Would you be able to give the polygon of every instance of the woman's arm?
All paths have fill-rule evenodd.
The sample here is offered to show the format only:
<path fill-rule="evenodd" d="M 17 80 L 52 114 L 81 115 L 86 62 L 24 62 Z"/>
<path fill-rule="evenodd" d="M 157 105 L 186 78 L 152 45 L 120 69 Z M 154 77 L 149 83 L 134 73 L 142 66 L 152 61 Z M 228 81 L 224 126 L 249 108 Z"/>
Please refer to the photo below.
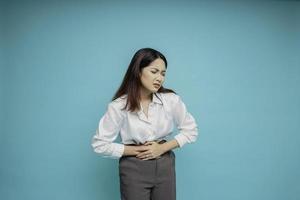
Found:
<path fill-rule="evenodd" d="M 141 152 L 142 150 L 141 151 L 141 146 L 135 146 L 125 145 L 123 156 L 134 156 Z"/>
<path fill-rule="evenodd" d="M 174 140 L 171 140 L 162 144 L 161 145 L 161 146 L 163 150 L 163 152 L 166 152 L 178 147 L 179 147 L 179 145 L 176 139 L 172 139 Z"/>
<path fill-rule="evenodd" d="M 174 120 L 179 131 L 179 134 L 176 135 L 175 138 L 178 143 L 179 147 L 181 148 L 187 143 L 191 143 L 196 141 L 198 136 L 198 126 L 194 118 L 188 111 L 185 104 L 179 95 L 173 95 L 173 107 L 172 111 Z"/>
<path fill-rule="evenodd" d="M 116 139 L 120 130 L 122 123 L 124 120 L 124 113 L 123 113 L 120 108 L 122 106 L 117 103 L 119 102 L 112 102 L 108 105 L 106 113 L 104 114 L 100 120 L 98 127 L 96 130 L 96 134 L 93 136 L 91 144 L 95 152 L 98 153 L 104 157 L 114 158 L 116 159 L 121 157 L 124 151 L 124 144 L 122 144 L 114 142 Z"/>

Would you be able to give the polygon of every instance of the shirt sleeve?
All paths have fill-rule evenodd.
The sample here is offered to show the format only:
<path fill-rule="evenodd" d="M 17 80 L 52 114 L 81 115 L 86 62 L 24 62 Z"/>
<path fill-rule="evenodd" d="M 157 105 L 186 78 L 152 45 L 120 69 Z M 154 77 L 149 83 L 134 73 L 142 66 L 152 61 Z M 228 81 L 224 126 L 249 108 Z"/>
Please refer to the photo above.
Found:
<path fill-rule="evenodd" d="M 181 148 L 187 143 L 191 143 L 196 141 L 198 136 L 198 127 L 194 118 L 187 110 L 186 106 L 179 95 L 175 95 L 174 98 L 174 105 L 172 110 L 175 123 L 179 131 L 179 133 L 174 137 L 177 141 L 179 145 L 180 149 Z"/>
<path fill-rule="evenodd" d="M 122 123 L 124 119 L 124 114 L 116 103 L 117 102 L 110 102 L 108 105 L 106 113 L 104 114 L 100 120 L 94 136 L 93 136 L 91 144 L 95 152 L 100 154 L 103 157 L 115 159 L 122 157 L 125 148 L 124 144 L 116 143 L 114 142 L 116 139 L 119 133 Z"/>

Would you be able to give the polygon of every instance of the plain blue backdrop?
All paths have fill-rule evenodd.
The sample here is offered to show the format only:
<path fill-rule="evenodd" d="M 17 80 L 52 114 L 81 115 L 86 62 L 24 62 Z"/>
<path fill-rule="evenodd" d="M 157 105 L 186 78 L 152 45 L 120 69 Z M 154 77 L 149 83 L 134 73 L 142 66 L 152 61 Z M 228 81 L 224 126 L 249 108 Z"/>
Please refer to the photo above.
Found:
<path fill-rule="evenodd" d="M 1 80 L 0 199 L 7 200 L 101 200 L 111 200 L 120 199 L 118 169 L 118 160 L 102 158 L 91 150 L 91 140 L 100 119 L 106 110 L 108 103 L 119 86 L 133 54 L 140 48 L 151 47 L 162 52 L 169 62 L 166 78 L 165 87 L 174 89 L 182 98 L 199 125 L 199 136 L 197 142 L 176 150 L 177 200 L 300 200 L 300 61 L 299 57 L 300 45 L 300 3 L 295 1 L 272 1 L 252 2 L 214 1 L 97 1 L 1 1 L 1 72 Z"/>

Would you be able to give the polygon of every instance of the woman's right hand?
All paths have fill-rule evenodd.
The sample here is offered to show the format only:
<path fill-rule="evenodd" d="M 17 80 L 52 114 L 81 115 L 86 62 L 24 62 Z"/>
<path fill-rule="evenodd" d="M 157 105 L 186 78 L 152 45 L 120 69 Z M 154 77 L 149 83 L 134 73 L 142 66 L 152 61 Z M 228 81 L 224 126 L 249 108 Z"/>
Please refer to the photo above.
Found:
<path fill-rule="evenodd" d="M 124 151 L 123 156 L 135 156 L 139 154 L 141 152 L 145 151 L 145 146 L 143 145 L 135 146 L 129 145 L 125 145 L 125 147 Z"/>

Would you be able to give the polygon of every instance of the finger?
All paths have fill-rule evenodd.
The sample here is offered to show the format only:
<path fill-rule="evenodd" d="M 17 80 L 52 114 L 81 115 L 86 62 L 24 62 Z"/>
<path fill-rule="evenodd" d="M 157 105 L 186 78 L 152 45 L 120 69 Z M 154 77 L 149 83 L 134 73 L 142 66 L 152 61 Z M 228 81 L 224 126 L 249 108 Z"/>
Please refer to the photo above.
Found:
<path fill-rule="evenodd" d="M 137 156 L 137 157 L 142 158 L 147 158 L 152 156 L 152 155 L 151 151 L 145 151 L 147 152 L 143 152 L 138 155 Z"/>
<path fill-rule="evenodd" d="M 141 158 L 143 159 L 141 160 L 147 160 L 152 159 L 152 156 L 145 156 Z"/>
<path fill-rule="evenodd" d="M 153 156 L 150 156 L 148 157 L 142 158 L 142 160 L 148 160 L 156 158 Z"/>
<path fill-rule="evenodd" d="M 141 157 L 145 154 L 142 152 L 140 153 L 139 153 L 135 156 L 137 157 Z"/>
<path fill-rule="evenodd" d="M 137 154 L 137 157 L 146 157 L 144 156 L 149 155 L 152 154 L 148 151 L 145 151 L 147 152 L 144 152 Z"/>
<path fill-rule="evenodd" d="M 144 151 L 149 150 L 149 147 L 144 145 L 141 145 L 137 147 L 137 151 L 141 152 Z"/>
<path fill-rule="evenodd" d="M 145 146 L 140 146 L 139 149 L 140 152 L 148 151 L 149 149 L 149 147 Z"/>

